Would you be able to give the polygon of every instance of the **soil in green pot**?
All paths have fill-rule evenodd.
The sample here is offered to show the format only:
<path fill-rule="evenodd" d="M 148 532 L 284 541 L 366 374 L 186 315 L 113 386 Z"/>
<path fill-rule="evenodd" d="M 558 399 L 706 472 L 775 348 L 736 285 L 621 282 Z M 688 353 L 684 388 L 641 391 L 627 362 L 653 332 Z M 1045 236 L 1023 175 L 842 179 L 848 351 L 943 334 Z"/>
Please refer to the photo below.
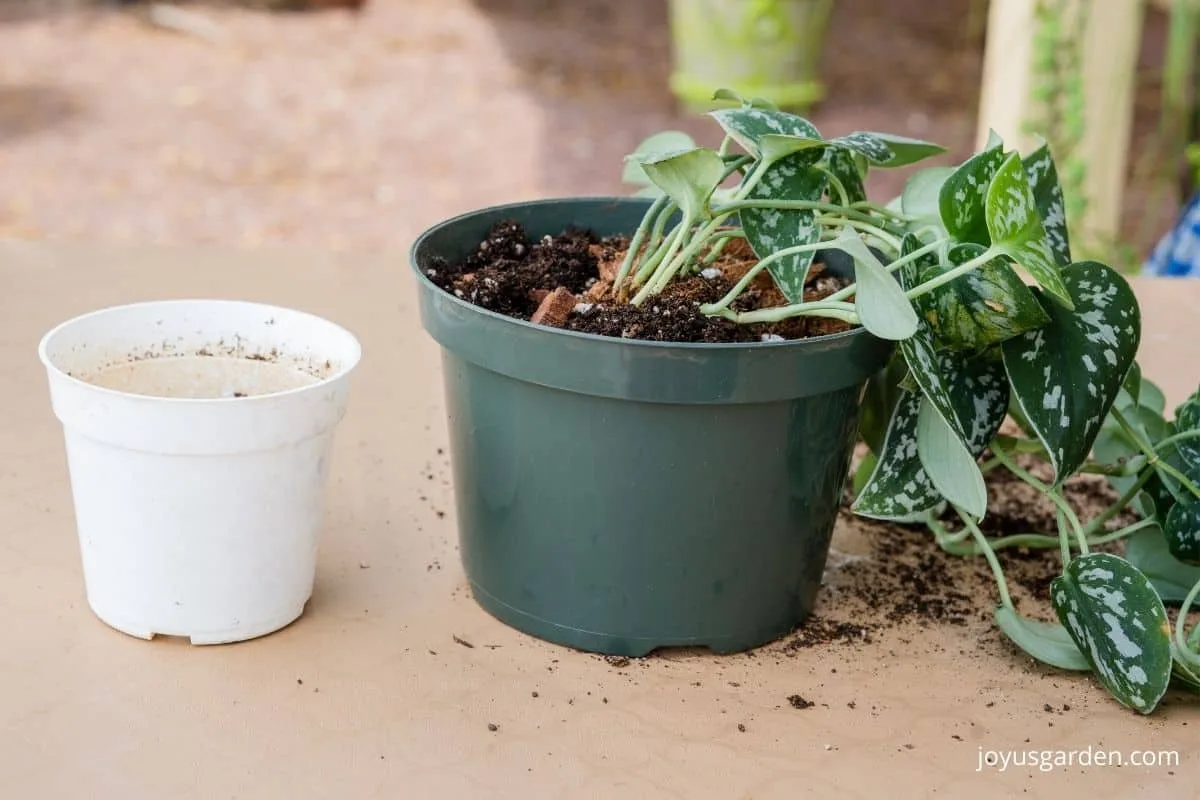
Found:
<path fill-rule="evenodd" d="M 585 230 L 574 229 L 533 242 L 518 223 L 506 221 L 497 224 L 461 264 L 437 263 L 425 273 L 437 286 L 475 305 L 511 317 L 569 330 L 619 338 L 679 342 L 749 342 L 804 338 L 848 330 L 846 323 L 814 317 L 800 317 L 777 323 L 745 325 L 700 314 L 699 305 L 720 300 L 758 259 L 744 239 L 731 240 L 714 262 L 698 274 L 674 281 L 664 292 L 639 306 L 615 300 L 611 287 L 629 246 L 628 237 L 600 238 Z M 786 305 L 786 301 L 765 272 L 735 301 L 734 310 L 745 311 Z M 805 301 L 821 299 L 846 286 L 849 281 L 826 272 L 818 261 L 809 271 Z"/>

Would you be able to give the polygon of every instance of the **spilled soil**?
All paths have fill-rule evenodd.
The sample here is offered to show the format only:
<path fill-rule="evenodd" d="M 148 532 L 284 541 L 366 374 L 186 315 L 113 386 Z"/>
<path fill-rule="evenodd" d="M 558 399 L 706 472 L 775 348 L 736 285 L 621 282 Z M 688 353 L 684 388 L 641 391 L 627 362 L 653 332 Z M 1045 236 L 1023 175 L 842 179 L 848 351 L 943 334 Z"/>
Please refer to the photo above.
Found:
<path fill-rule="evenodd" d="M 618 338 L 671 342 L 731 343 L 788 340 L 828 334 L 850 329 L 844 322 L 814 317 L 799 317 L 777 322 L 747 324 L 699 313 L 700 305 L 720 301 L 758 260 L 744 239 L 730 239 L 716 256 L 697 273 L 676 279 L 661 293 L 636 306 L 614 297 L 613 284 L 630 245 L 626 237 L 599 238 L 586 230 L 572 229 L 533 242 L 519 224 L 508 220 L 497 224 L 466 259 L 456 265 L 441 260 L 426 269 L 426 275 L 439 287 L 475 305 L 511 317 L 570 330 Z M 738 313 L 787 305 L 766 272 L 756 277 L 729 308 Z M 826 271 L 819 261 L 810 269 L 805 294 L 805 301 L 822 299 L 848 285 L 847 281 Z"/>

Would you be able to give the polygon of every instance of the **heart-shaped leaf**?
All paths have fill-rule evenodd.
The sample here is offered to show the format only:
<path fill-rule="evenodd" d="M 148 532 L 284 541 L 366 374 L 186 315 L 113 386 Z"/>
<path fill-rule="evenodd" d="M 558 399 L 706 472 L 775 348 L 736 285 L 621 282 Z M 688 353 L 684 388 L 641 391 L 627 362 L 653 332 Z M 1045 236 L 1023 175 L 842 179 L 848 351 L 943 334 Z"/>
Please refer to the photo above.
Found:
<path fill-rule="evenodd" d="M 972 242 L 986 246 L 991 244 L 986 210 L 988 193 L 993 178 L 1005 160 L 1002 148 L 998 146 L 983 151 L 971 157 L 945 178 L 939 191 L 939 212 L 943 227 L 959 242 Z"/>
<path fill-rule="evenodd" d="M 830 246 L 845 252 L 853 258 L 855 263 L 855 308 L 863 327 L 880 338 L 895 341 L 906 339 L 916 332 L 918 323 L 917 316 L 901 285 L 882 265 L 856 232 L 847 227 L 843 229 L 839 237 L 831 242 Z"/>
<path fill-rule="evenodd" d="M 995 621 L 1002 631 L 1023 650 L 1038 661 L 1065 670 L 1090 671 L 1091 666 L 1062 624 L 1024 618 L 1005 606 L 999 606 L 995 612 Z"/>
<path fill-rule="evenodd" d="M 760 157 L 759 142 L 764 136 L 774 134 L 818 140 L 822 139 L 820 133 L 812 123 L 802 117 L 785 112 L 763 108 L 744 107 L 732 109 L 721 109 L 710 112 L 727 134 L 752 156 Z"/>
<path fill-rule="evenodd" d="M 900 522 L 913 522 L 945 499 L 934 487 L 924 465 L 918 442 L 918 426 L 924 389 L 917 386 L 914 391 L 902 392 L 895 406 L 880 453 L 879 463 L 868 484 L 856 497 L 853 510 L 862 516 Z M 1003 422 L 1008 404 L 1008 387 L 999 361 L 982 358 L 965 359 L 934 354 L 935 365 L 923 379 L 926 385 L 935 385 L 956 428 L 965 431 L 964 439 L 973 458 L 979 458 Z"/>
<path fill-rule="evenodd" d="M 1056 166 L 1048 143 L 1044 142 L 1021 160 L 1030 185 L 1037 210 L 1043 226 L 1054 261 L 1060 268 L 1072 263 L 1063 191 L 1059 182 Z"/>
<path fill-rule="evenodd" d="M 1164 603 L 1179 603 L 1183 601 L 1192 587 L 1200 580 L 1200 568 L 1184 564 L 1171 555 L 1160 529 L 1153 527 L 1137 532 L 1126 539 L 1124 557 L 1146 576 Z"/>
<path fill-rule="evenodd" d="M 1043 304 L 1051 320 L 1041 327 L 1002 343 L 1004 366 L 1025 417 L 1044 446 L 1055 472 L 1055 486 L 1072 476 L 1086 460 L 1133 361 L 1140 342 L 1140 312 L 1137 300 L 1127 282 L 1112 269 L 1095 261 L 1072 264 L 1061 272 L 1065 290 L 1080 310 L 1072 313 L 1056 302 Z"/>
<path fill-rule="evenodd" d="M 656 133 L 644 139 L 625 162 L 622 177 L 622 182 L 654 189 L 655 193 L 662 191 L 652 186 L 652 182 L 643 169 L 640 159 L 653 154 L 676 153 L 694 149 L 696 144 L 692 137 L 683 131 L 669 130 Z"/>
<path fill-rule="evenodd" d="M 1040 327 L 1048 321 L 1049 317 L 1028 287 L 1002 257 L 994 260 L 918 298 L 916 304 L 919 313 L 929 323 L 938 347 L 961 352 L 981 352 L 994 345 Z M 983 254 L 986 250 L 980 245 L 968 243 L 952 247 L 948 255 L 952 265 L 960 265 Z M 922 270 L 920 277 L 922 283 L 947 271 L 948 267 L 936 265 Z"/>
<path fill-rule="evenodd" d="M 1059 619 L 1090 663 L 1099 680 L 1119 702 L 1143 714 L 1152 712 L 1166 691 L 1172 672 L 1171 636 L 1166 611 L 1160 598 L 1144 575 L 1124 559 L 1108 553 L 1088 553 L 1072 560 L 1063 575 L 1053 580 L 1051 586 L 1052 601 Z"/>
<path fill-rule="evenodd" d="M 913 217 L 921 223 L 935 223 L 940 227 L 942 223 L 939 202 L 940 193 L 944 184 L 956 171 L 954 167 L 943 166 L 925 168 L 914 173 L 906 182 L 900 198 L 900 209 L 905 216 Z M 980 207 L 982 215 L 982 201 Z"/>
<path fill-rule="evenodd" d="M 1176 408 L 1175 415 L 1175 428 L 1181 432 L 1187 431 L 1200 432 L 1200 392 L 1193 394 Z M 1194 470 L 1200 470 L 1200 437 L 1196 438 L 1182 439 L 1175 443 L 1174 446 L 1187 464 Z"/>
<path fill-rule="evenodd" d="M 925 513 L 943 501 L 931 482 L 917 455 L 917 426 L 922 397 L 919 393 L 901 392 L 890 421 L 877 463 L 866 483 L 856 495 L 852 508 L 855 513 L 865 517 L 898 522 L 913 522 L 922 518 Z"/>
<path fill-rule="evenodd" d="M 817 223 L 816 212 L 811 210 L 780 210 L 764 208 L 745 208 L 738 213 L 748 242 L 760 260 L 787 248 L 815 244 L 820 240 L 821 228 Z M 775 162 L 768 167 L 746 196 L 752 200 L 802 200 L 819 201 L 824 193 L 827 181 L 826 174 L 808 165 L 800 153 Z M 803 301 L 805 281 L 816 251 L 787 255 L 769 264 L 767 269 L 779 289 L 791 304 Z"/>
<path fill-rule="evenodd" d="M 986 221 L 993 248 L 1008 255 L 1038 283 L 1050 296 L 1069 309 L 1074 309 L 1073 300 L 1062 281 L 1051 244 L 1041 220 L 1029 181 L 1018 154 L 1012 153 L 1004 161 L 993 177 L 987 192 L 986 207 Z"/>
<path fill-rule="evenodd" d="M 1200 500 L 1193 500 L 1189 502 L 1180 502 L 1175 504 L 1166 515 L 1163 530 L 1163 534 L 1169 551 L 1173 557 L 1185 564 L 1195 567 L 1200 566 Z"/>
<path fill-rule="evenodd" d="M 892 168 L 906 166 L 936 155 L 946 152 L 946 148 L 933 143 L 912 138 L 876 132 L 858 131 L 830 140 L 832 146 L 851 150 L 866 158 L 874 166 Z"/>
<path fill-rule="evenodd" d="M 648 178 L 679 206 L 686 220 L 695 220 L 702 217 L 710 195 L 724 177 L 724 162 L 715 151 L 705 148 L 696 148 L 676 153 L 654 154 L 639 157 L 642 167 Z"/>
<path fill-rule="evenodd" d="M 860 172 L 852 155 L 845 150 L 830 148 L 825 151 L 820 164 L 831 173 L 840 183 L 842 188 L 846 192 L 845 202 L 849 204 L 867 201 L 867 196 L 863 181 L 863 176 Z M 841 202 L 842 197 L 836 197 L 837 202 Z M 831 183 L 830 194 L 834 196 Z"/>
<path fill-rule="evenodd" d="M 935 489 L 952 504 L 979 519 L 986 514 L 987 492 L 983 477 L 976 460 L 959 434 L 927 399 L 923 398 L 918 416 L 917 433 L 918 457 Z"/>

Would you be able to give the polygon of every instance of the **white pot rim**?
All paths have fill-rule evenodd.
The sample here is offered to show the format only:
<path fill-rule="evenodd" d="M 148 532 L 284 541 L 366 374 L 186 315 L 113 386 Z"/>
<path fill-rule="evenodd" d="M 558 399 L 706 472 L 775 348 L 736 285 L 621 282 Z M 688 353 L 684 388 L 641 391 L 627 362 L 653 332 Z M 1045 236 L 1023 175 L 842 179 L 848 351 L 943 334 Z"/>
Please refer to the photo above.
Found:
<path fill-rule="evenodd" d="M 96 385 L 70 374 L 54 363 L 49 349 L 56 336 L 72 326 L 100 317 L 153 307 L 169 310 L 190 305 L 226 306 L 232 308 L 252 308 L 259 312 L 278 313 L 304 318 L 328 328 L 331 333 L 345 338 L 352 356 L 340 361 L 337 369 L 322 377 L 315 383 L 273 393 L 230 398 L 152 397 L 153 402 L 174 405 L 202 405 L 239 403 L 244 404 L 267 401 L 276 401 L 280 398 L 310 392 L 346 376 L 357 367 L 362 357 L 362 345 L 355 335 L 341 325 L 311 312 L 274 304 L 238 299 L 202 297 L 140 301 L 98 308 L 62 321 L 45 333 L 40 340 L 37 349 L 39 359 L 46 369 L 57 375 L 59 379 L 83 387 L 89 391 L 125 398 L 134 398 L 140 395 Z"/>

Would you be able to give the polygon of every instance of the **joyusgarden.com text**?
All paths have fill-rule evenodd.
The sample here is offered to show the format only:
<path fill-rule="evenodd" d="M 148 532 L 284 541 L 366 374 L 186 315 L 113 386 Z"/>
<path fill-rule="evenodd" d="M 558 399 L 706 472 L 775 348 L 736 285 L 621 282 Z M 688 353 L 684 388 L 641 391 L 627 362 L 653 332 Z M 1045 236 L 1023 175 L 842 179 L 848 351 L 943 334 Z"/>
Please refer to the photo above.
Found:
<path fill-rule="evenodd" d="M 1111 767 L 1126 766 L 1170 769 L 1179 766 L 1180 760 L 1179 752 L 1174 750 L 1161 750 L 1155 751 L 1137 750 L 1126 753 L 1089 746 L 1076 750 L 1059 749 L 995 750 L 978 747 L 976 772 L 995 770 L 1002 773 L 1012 768 L 1032 769 L 1043 772 L 1072 767 Z"/>

